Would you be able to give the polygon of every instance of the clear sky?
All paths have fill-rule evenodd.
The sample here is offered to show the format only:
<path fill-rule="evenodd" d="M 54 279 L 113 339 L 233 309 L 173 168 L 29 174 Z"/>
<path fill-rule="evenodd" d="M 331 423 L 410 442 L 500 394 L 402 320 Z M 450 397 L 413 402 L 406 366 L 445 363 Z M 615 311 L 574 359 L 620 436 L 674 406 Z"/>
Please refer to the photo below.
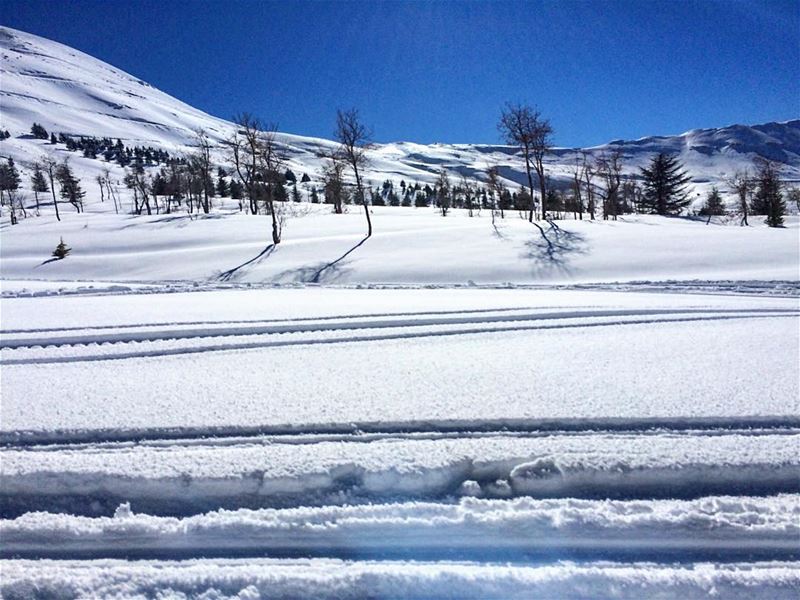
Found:
<path fill-rule="evenodd" d="M 62 42 L 102 59 L 207 112 L 225 118 L 247 110 L 291 133 L 331 137 L 336 107 L 357 107 L 379 141 L 497 143 L 496 121 L 504 101 L 524 102 L 536 106 L 553 122 L 558 146 L 587 146 L 615 139 L 679 133 L 691 128 L 792 119 L 800 116 L 800 0 L 607 1 L 346 1 L 164 0 L 106 1 L 90 0 L 0 0 L 0 23 Z"/>

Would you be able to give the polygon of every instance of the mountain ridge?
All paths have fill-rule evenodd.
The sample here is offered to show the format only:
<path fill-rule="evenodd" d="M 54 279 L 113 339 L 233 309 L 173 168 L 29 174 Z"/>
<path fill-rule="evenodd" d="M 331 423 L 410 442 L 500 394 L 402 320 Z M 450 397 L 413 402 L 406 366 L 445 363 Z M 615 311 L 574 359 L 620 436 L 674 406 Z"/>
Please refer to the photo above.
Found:
<path fill-rule="evenodd" d="M 47 130 L 73 135 L 120 138 L 132 145 L 155 145 L 176 154 L 190 150 L 196 130 L 202 127 L 214 142 L 221 142 L 234 131 L 235 124 L 207 113 L 173 97 L 137 77 L 69 46 L 7 27 L 0 27 L 0 50 L 3 64 L 0 91 L 0 129 L 9 129 L 13 138 L 1 142 L 0 155 L 11 156 L 24 166 L 52 149 L 27 135 L 33 122 L 41 123 Z M 571 179 L 571 170 L 583 152 L 593 156 L 615 149 L 622 150 L 625 175 L 633 176 L 657 151 L 678 155 L 692 179 L 692 186 L 698 195 L 713 184 L 724 188 L 725 178 L 751 164 L 756 155 L 780 162 L 785 179 L 800 180 L 800 118 L 752 125 L 734 124 L 719 128 L 695 128 L 681 134 L 647 136 L 634 140 L 613 140 L 605 144 L 584 148 L 554 147 L 546 159 L 549 175 L 558 188 Z M 508 184 L 519 185 L 525 183 L 522 161 L 514 148 L 500 144 L 421 144 L 409 141 L 373 144 L 368 153 L 371 164 L 366 176 L 373 185 L 387 179 L 431 183 L 443 167 L 453 177 L 465 176 L 482 179 L 488 166 L 497 166 Z M 317 179 L 325 154 L 336 144 L 331 140 L 280 132 L 275 136 L 287 153 L 289 167 Z M 224 160 L 224 152 L 217 151 L 217 160 Z M 94 165 L 76 161 L 92 171 Z"/>

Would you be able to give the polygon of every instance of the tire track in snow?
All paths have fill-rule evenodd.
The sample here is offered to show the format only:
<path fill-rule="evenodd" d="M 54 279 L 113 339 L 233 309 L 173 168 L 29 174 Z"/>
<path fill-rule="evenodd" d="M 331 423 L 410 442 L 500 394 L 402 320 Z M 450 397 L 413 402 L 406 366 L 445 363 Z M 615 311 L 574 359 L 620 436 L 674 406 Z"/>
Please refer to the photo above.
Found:
<path fill-rule="evenodd" d="M 163 444 L 92 444 L 51 448 L 5 449 L 0 452 L 4 467 L 0 475 L 0 517 L 16 517 L 30 511 L 110 516 L 118 505 L 129 501 L 138 512 L 164 516 L 184 516 L 222 509 L 358 504 L 404 500 L 436 500 L 447 504 L 465 496 L 492 498 L 695 498 L 712 494 L 763 496 L 779 493 L 800 493 L 800 459 L 796 454 L 800 433 L 782 435 L 716 432 L 716 437 L 662 432 L 655 434 L 592 433 L 580 436 L 559 434 L 530 437 L 464 435 L 447 438 L 384 437 L 365 442 L 358 438 L 315 438 L 303 444 L 278 438 L 245 439 Z"/>
<path fill-rule="evenodd" d="M 652 417 L 634 418 L 518 419 L 445 420 L 437 419 L 396 421 L 352 421 L 345 423 L 321 423 L 273 425 L 192 427 L 170 428 L 161 427 L 122 429 L 60 430 L 42 431 L 12 430 L 0 431 L 0 444 L 6 447 L 20 447 L 112 443 L 130 443 L 211 440 L 264 437 L 331 437 L 342 440 L 363 439 L 370 441 L 370 435 L 398 437 L 412 437 L 420 434 L 437 437 L 447 435 L 463 436 L 528 434 L 533 435 L 593 434 L 597 433 L 644 434 L 678 433 L 715 435 L 749 430 L 752 435 L 790 435 L 800 428 L 800 415 L 784 415 L 736 417 Z"/>
<path fill-rule="evenodd" d="M 181 321 L 88 326 L 79 326 L 56 328 L 8 329 L 0 329 L 0 335 L 17 334 L 55 333 L 75 331 L 110 330 L 143 328 L 166 327 L 172 326 L 223 325 L 275 324 L 300 322 L 331 321 L 342 319 L 359 319 L 393 317 L 412 317 L 432 315 L 451 315 L 513 312 L 527 310 L 543 310 L 560 308 L 556 306 L 535 308 L 526 306 L 501 308 L 449 310 L 435 311 L 371 313 L 361 313 L 308 317 L 287 318 L 270 320 L 264 319 L 254 319 L 223 321 Z M 591 308 L 578 306 L 570 308 Z M 4 343 L 0 341 L 0 349 Z"/>
<path fill-rule="evenodd" d="M 272 327 L 257 331 L 250 330 L 240 331 L 227 330 L 224 334 L 208 336 L 205 331 L 176 337 L 170 332 L 164 336 L 120 340 L 118 335 L 110 337 L 104 341 L 98 339 L 75 341 L 57 340 L 61 345 L 49 343 L 45 346 L 70 347 L 105 343 L 125 345 L 146 342 L 159 342 L 181 340 L 194 340 L 211 337 L 254 336 L 282 335 L 324 331 L 329 332 L 390 329 L 400 329 L 398 332 L 312 338 L 237 342 L 95 354 L 17 358 L 2 358 L 1 363 L 5 365 L 48 364 L 97 361 L 169 356 L 221 351 L 259 349 L 265 348 L 411 339 L 490 333 L 495 333 L 634 325 L 775 318 L 798 318 L 800 312 L 784 311 L 761 314 L 757 311 L 746 311 L 742 314 L 718 314 L 714 311 L 700 311 L 705 315 L 684 316 L 669 319 L 672 314 L 684 315 L 683 311 L 668 311 L 648 314 L 652 316 L 667 315 L 667 318 L 619 318 L 615 320 L 573 323 L 524 325 L 518 323 L 581 318 L 573 315 L 551 317 L 515 318 L 504 317 L 482 321 L 466 320 L 459 321 L 394 324 L 382 323 L 376 326 L 370 324 L 356 323 L 327 328 L 313 325 L 306 329 L 294 329 L 290 327 Z M 26 341 L 22 344 L 6 349 L 14 351 L 43 346 Z M 444 329 L 434 328 L 460 324 L 476 324 L 472 327 Z M 421 331 L 406 331 L 410 328 L 426 328 Z M 610 317 L 615 315 L 593 315 L 593 317 Z M 480 327 L 482 323 L 492 325 Z"/>
<path fill-rule="evenodd" d="M 264 335 L 308 332 L 431 326 L 461 324 L 473 324 L 604 317 L 625 317 L 698 314 L 731 315 L 800 315 L 800 311 L 788 309 L 758 309 L 685 308 L 681 309 L 609 309 L 582 311 L 573 311 L 533 312 L 516 315 L 505 314 L 476 316 L 456 316 L 469 311 L 461 311 L 445 318 L 437 317 L 418 317 L 413 319 L 359 320 L 344 319 L 337 322 L 322 322 L 326 319 L 308 319 L 306 323 L 291 322 L 231 327 L 229 323 L 220 323 L 221 327 L 183 328 L 134 332 L 120 332 L 114 327 L 110 333 L 67 336 L 7 338 L 0 340 L 0 349 L 12 349 L 43 345 L 52 346 L 84 345 L 89 344 L 171 340 L 201 337 L 221 337 L 243 335 Z M 486 312 L 508 312 L 491 310 Z"/>

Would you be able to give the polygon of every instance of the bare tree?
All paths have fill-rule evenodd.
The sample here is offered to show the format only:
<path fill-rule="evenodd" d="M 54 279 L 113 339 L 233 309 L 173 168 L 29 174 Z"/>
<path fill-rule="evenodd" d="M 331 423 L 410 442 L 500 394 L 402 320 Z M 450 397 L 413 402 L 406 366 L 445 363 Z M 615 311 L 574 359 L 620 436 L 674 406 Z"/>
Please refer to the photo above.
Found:
<path fill-rule="evenodd" d="M 59 164 L 55 158 L 51 156 L 47 156 L 42 159 L 42 166 L 48 176 L 50 190 L 52 194 L 54 207 L 57 220 L 60 221 L 60 217 L 57 199 L 56 197 L 55 184 L 56 175 Z"/>
<path fill-rule="evenodd" d="M 533 199 L 533 187 L 532 168 L 536 172 L 539 182 L 539 187 L 541 198 L 541 211 L 543 219 L 547 217 L 546 196 L 546 181 L 543 160 L 551 148 L 553 130 L 548 119 L 542 118 L 539 111 L 525 105 L 508 103 L 502 112 L 498 127 L 506 143 L 520 147 L 523 153 L 531 198 Z M 530 210 L 529 221 L 533 223 L 535 212 L 535 204 L 532 200 Z"/>
<path fill-rule="evenodd" d="M 244 188 L 249 201 L 250 214 L 259 214 L 259 202 L 263 202 L 272 221 L 272 240 L 275 245 L 280 243 L 286 215 L 284 208 L 276 204 L 276 188 L 283 185 L 283 177 L 281 169 L 285 160 L 276 138 L 277 127 L 273 124 L 265 127 L 260 120 L 246 113 L 236 116 L 237 130 L 226 143 L 229 148 L 236 172 Z"/>
<path fill-rule="evenodd" d="M 124 182 L 126 186 L 133 191 L 134 197 L 134 213 L 140 215 L 145 207 L 148 215 L 152 215 L 152 210 L 150 201 L 151 189 L 151 182 L 146 176 L 143 168 L 139 165 L 136 165 L 127 171 L 124 177 Z"/>
<path fill-rule="evenodd" d="M 205 131 L 201 128 L 196 131 L 196 136 L 197 150 L 190 156 L 189 163 L 189 167 L 194 173 L 198 181 L 200 189 L 202 190 L 202 209 L 205 214 L 210 213 L 210 198 L 214 192 L 214 185 L 212 175 L 211 148 L 211 144 Z"/>
<path fill-rule="evenodd" d="M 451 185 L 447 173 L 445 169 L 440 169 L 436 184 L 437 204 L 442 216 L 445 217 L 449 210 L 451 203 Z"/>
<path fill-rule="evenodd" d="M 487 169 L 487 183 L 489 190 L 489 192 L 493 199 L 492 208 L 492 218 L 494 223 L 495 212 L 499 210 L 501 219 L 504 219 L 504 208 L 502 200 L 504 189 L 504 187 L 500 180 L 499 171 L 498 166 L 492 166 Z"/>
<path fill-rule="evenodd" d="M 260 145 L 260 137 L 264 127 L 259 119 L 247 113 L 243 113 L 233 118 L 238 128 L 226 143 L 230 150 L 231 156 L 237 175 L 243 186 L 249 203 L 249 210 L 251 214 L 258 214 L 258 180 Z"/>
<path fill-rule="evenodd" d="M 461 194 L 463 198 L 463 208 L 467 209 L 469 217 L 473 217 L 476 209 L 476 207 L 479 211 L 479 205 L 477 202 L 477 191 L 465 174 L 462 174 L 460 179 L 459 188 Z"/>
<path fill-rule="evenodd" d="M 323 169 L 322 176 L 324 190 L 325 202 L 333 205 L 334 214 L 343 214 L 343 205 L 346 192 L 344 185 L 343 173 L 346 166 L 337 153 L 333 153 L 328 159 L 327 163 Z"/>
<path fill-rule="evenodd" d="M 748 205 L 750 198 L 755 186 L 755 183 L 747 169 L 738 171 L 725 182 L 736 192 L 738 201 L 738 211 L 741 215 L 740 226 L 749 226 L 748 221 Z"/>
<path fill-rule="evenodd" d="M 588 158 L 588 154 L 584 151 L 582 152 L 583 176 L 586 183 L 587 207 L 587 212 L 589 212 L 591 220 L 595 220 L 596 205 L 595 198 L 595 189 L 593 183 L 596 172 Z"/>
<path fill-rule="evenodd" d="M 787 200 L 795 205 L 797 212 L 800 213 L 800 187 L 796 187 L 787 188 Z"/>
<path fill-rule="evenodd" d="M 583 210 L 582 185 L 584 177 L 584 172 L 587 166 L 585 159 L 582 163 L 576 156 L 576 162 L 572 172 L 573 178 L 572 182 L 573 200 L 573 209 L 577 209 L 579 220 L 583 220 Z"/>
<path fill-rule="evenodd" d="M 282 232 L 287 216 L 285 205 L 286 197 L 285 193 L 283 168 L 285 164 L 285 158 L 282 151 L 277 142 L 276 136 L 277 126 L 271 125 L 260 135 L 260 142 L 259 169 L 264 186 L 267 209 L 271 217 L 272 231 L 272 238 L 275 245 L 279 244 L 282 238 Z M 284 201 L 276 203 L 279 192 L 284 192 L 282 196 Z"/>
<path fill-rule="evenodd" d="M 610 215 L 616 221 L 619 208 L 619 192 L 621 184 L 622 152 L 618 149 L 608 154 L 604 153 L 597 157 L 596 162 L 596 167 L 598 174 L 602 177 L 605 184 L 603 210 L 603 217 L 606 221 Z"/>
<path fill-rule="evenodd" d="M 368 227 L 367 237 L 372 236 L 372 224 L 367 201 L 364 191 L 362 179 L 363 170 L 368 164 L 368 159 L 366 155 L 366 150 L 369 146 L 371 133 L 361 121 L 357 109 L 353 108 L 345 111 L 337 110 L 337 127 L 334 135 L 340 146 L 339 151 L 343 159 L 352 168 L 356 183 L 356 200 L 363 205 Z"/>

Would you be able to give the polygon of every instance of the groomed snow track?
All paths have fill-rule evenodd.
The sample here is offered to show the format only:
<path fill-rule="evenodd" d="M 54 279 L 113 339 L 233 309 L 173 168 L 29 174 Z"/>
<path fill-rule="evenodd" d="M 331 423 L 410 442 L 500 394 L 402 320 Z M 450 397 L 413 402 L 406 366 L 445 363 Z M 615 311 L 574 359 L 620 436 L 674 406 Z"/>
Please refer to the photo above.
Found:
<path fill-rule="evenodd" d="M 714 349 L 727 354 L 707 359 L 720 366 L 743 359 L 742 343 L 758 332 L 764 337 L 752 369 L 762 372 L 761 359 L 785 370 L 796 361 L 797 299 L 665 296 L 610 293 L 604 306 L 589 292 L 570 291 L 565 306 L 543 299 L 536 305 L 466 305 L 456 309 L 384 310 L 330 309 L 309 319 L 281 312 L 281 318 L 190 318 L 166 310 L 149 324 L 128 316 L 40 318 L 2 330 L 3 404 L 0 457 L 0 556 L 3 560 L 2 597 L 188 597 L 229 598 L 484 597 L 633 598 L 666 596 L 794 598 L 800 581 L 800 424 L 795 381 L 775 382 L 758 398 L 757 374 L 706 371 L 711 383 L 679 375 Z M 635 404 L 639 371 L 616 372 L 618 398 L 593 400 L 605 378 L 592 369 L 604 351 L 619 353 L 616 347 L 644 354 L 642 370 L 653 369 L 646 353 L 682 349 L 673 373 L 659 374 L 651 403 Z M 242 404 L 259 389 L 211 378 L 204 388 L 191 387 L 209 369 L 249 370 L 267 364 L 272 383 L 284 396 L 273 409 L 269 402 Z M 535 385 L 553 397 L 528 399 L 494 359 L 480 364 L 481 356 L 518 355 L 522 348 L 545 372 Z M 575 369 L 562 369 L 538 351 L 540 344 L 576 353 Z M 460 383 L 436 353 L 481 366 Z M 433 379 L 438 371 L 451 387 L 408 387 L 408 369 Z M 178 372 L 184 395 L 158 397 L 165 374 Z M 129 381 L 130 390 L 151 391 L 130 405 L 113 388 L 115 378 Z M 342 394 L 361 384 L 381 401 L 376 407 Z M 311 380 L 280 379 L 290 365 L 302 365 Z M 380 378 L 364 380 L 372 371 L 363 360 L 381 355 Z M 45 393 L 55 388 L 65 390 L 52 411 Z M 592 402 L 565 406 L 558 393 Z M 337 361 L 343 368 L 324 371 L 320 361 Z M 312 393 L 314 407 L 292 404 Z M 106 397 L 90 382 L 102 376 Z M 48 298 L 14 298 L 14 302 L 38 302 Z"/>

